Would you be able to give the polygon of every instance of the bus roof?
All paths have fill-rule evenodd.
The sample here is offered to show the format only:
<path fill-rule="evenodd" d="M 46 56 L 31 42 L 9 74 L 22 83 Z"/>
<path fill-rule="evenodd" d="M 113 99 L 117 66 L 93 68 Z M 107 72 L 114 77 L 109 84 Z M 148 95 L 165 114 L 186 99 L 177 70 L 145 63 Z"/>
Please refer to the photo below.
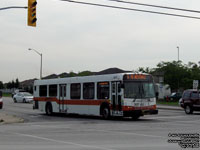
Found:
<path fill-rule="evenodd" d="M 99 75 L 83 76 L 72 77 L 60 78 L 50 79 L 36 80 L 34 81 L 34 85 L 42 85 L 57 84 L 74 83 L 78 83 L 95 82 L 112 81 L 119 81 L 123 80 L 124 75 L 132 75 L 133 73 L 133 75 L 137 74 L 148 75 L 150 74 L 142 73 L 135 73 L 132 72 L 128 73 L 121 73 L 111 74 Z"/>

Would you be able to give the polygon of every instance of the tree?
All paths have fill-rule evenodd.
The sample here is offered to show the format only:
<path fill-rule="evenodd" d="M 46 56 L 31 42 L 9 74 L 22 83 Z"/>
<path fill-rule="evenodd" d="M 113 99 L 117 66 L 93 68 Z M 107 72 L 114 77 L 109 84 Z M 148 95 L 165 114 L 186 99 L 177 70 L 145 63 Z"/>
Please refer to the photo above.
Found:
<path fill-rule="evenodd" d="M 9 81 L 6 85 L 7 90 L 8 89 L 11 89 L 12 87 L 12 83 L 10 82 Z"/>
<path fill-rule="evenodd" d="M 139 67 L 137 71 L 136 72 L 148 73 L 152 73 L 154 69 L 152 69 L 148 67 L 144 68 L 145 67 Z"/>
<path fill-rule="evenodd" d="M 72 71 L 69 73 L 70 78 L 71 77 L 74 77 L 78 75 Z"/>
<path fill-rule="evenodd" d="M 77 76 L 89 76 L 94 74 L 90 71 L 81 71 L 83 72 L 79 72 Z"/>
<path fill-rule="evenodd" d="M 196 64 L 192 62 L 190 62 L 186 65 L 185 65 L 180 61 L 173 61 L 171 62 L 160 62 L 157 66 L 156 71 L 160 72 L 164 72 L 164 83 L 169 84 L 172 90 L 177 91 L 180 89 L 187 89 L 192 88 L 193 79 L 194 80 L 200 80 L 200 67 Z"/>
<path fill-rule="evenodd" d="M 14 86 L 15 85 L 14 87 L 16 88 L 19 88 L 19 81 L 17 77 L 15 84 L 14 82 Z"/>
<path fill-rule="evenodd" d="M 0 89 L 3 89 L 4 87 L 3 83 L 4 82 L 0 81 Z"/>
<path fill-rule="evenodd" d="M 15 83 L 13 79 L 11 83 L 11 88 L 14 88 L 15 87 Z"/>

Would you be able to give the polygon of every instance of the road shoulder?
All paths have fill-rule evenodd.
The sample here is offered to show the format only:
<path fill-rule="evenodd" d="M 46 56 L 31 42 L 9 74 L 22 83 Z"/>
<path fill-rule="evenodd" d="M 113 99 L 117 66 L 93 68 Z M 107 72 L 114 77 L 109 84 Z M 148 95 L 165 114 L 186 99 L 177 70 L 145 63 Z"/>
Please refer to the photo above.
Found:
<path fill-rule="evenodd" d="M 24 121 L 24 119 L 18 117 L 13 115 L 10 115 L 0 112 L 0 125 L 3 124 L 18 123 L 23 123 Z"/>
<path fill-rule="evenodd" d="M 183 111 L 183 108 L 182 108 L 178 106 L 171 106 L 167 105 L 157 104 L 157 108 L 160 109 L 174 110 L 178 110 Z"/>

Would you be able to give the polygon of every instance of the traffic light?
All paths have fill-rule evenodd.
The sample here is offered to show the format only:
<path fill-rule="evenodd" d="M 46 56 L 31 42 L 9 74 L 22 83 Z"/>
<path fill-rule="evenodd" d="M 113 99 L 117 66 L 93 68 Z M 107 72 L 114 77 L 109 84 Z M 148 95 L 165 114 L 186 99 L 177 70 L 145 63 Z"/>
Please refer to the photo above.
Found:
<path fill-rule="evenodd" d="M 28 26 L 31 26 L 36 27 L 36 20 L 37 22 L 36 13 L 36 9 L 37 1 L 35 0 L 28 0 Z"/>

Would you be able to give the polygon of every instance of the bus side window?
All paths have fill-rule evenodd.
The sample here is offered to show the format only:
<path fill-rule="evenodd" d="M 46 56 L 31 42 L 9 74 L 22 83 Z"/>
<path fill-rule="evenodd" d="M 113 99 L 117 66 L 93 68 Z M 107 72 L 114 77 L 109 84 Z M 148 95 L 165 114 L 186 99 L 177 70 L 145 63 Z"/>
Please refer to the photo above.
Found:
<path fill-rule="evenodd" d="M 39 88 L 39 96 L 42 97 L 47 97 L 47 85 L 40 85 Z"/>
<path fill-rule="evenodd" d="M 86 99 L 94 99 L 94 83 L 84 83 L 83 86 L 83 98 Z"/>
<path fill-rule="evenodd" d="M 109 99 L 109 89 L 110 87 L 109 82 L 98 82 L 97 85 L 97 98 L 100 99 Z"/>
<path fill-rule="evenodd" d="M 52 97 L 56 97 L 57 95 L 57 85 L 55 84 L 53 85 L 49 85 L 49 96 Z"/>
<path fill-rule="evenodd" d="M 80 99 L 81 95 L 81 84 L 79 83 L 73 83 L 75 84 L 71 84 L 70 92 L 71 98 L 72 99 Z"/>

